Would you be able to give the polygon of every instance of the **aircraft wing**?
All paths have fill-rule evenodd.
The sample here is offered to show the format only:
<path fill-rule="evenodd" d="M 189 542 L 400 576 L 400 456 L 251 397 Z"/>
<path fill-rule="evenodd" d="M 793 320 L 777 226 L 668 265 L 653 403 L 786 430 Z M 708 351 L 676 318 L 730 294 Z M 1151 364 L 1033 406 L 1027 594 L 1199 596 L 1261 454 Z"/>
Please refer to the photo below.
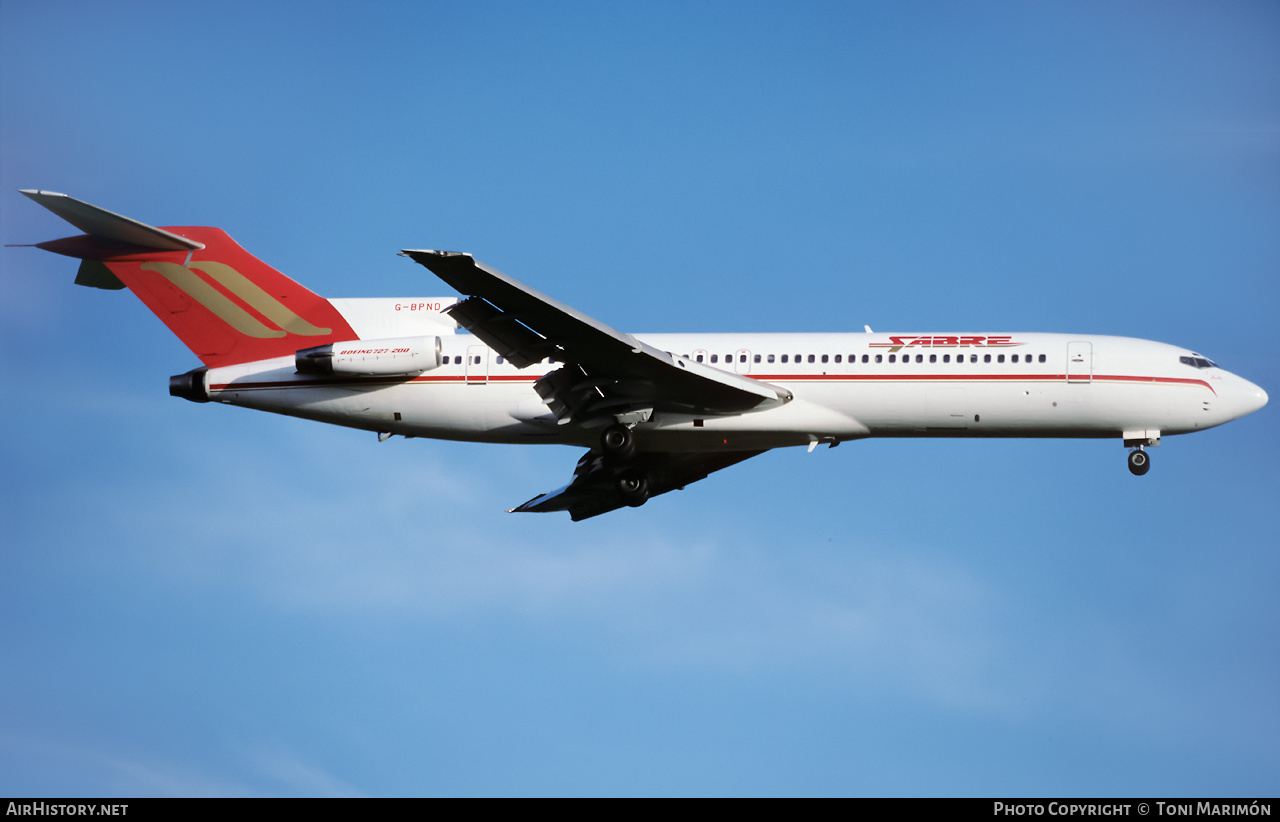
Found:
<path fill-rule="evenodd" d="M 609 512 L 625 505 L 616 488 L 616 473 L 594 448 L 580 459 L 570 484 L 554 491 L 540 495 L 509 511 L 512 512 L 538 512 L 568 511 L 575 522 Z M 764 452 L 759 450 L 724 452 L 644 452 L 636 454 L 631 465 L 643 471 L 648 481 L 647 498 L 678 489 L 704 478 L 710 474 Z"/>
<path fill-rule="evenodd" d="M 520 369 L 549 357 L 566 365 L 547 374 L 534 385 L 537 391 L 561 422 L 583 422 L 594 418 L 638 412 L 663 411 L 709 415 L 735 414 L 772 407 L 789 401 L 793 395 L 785 389 L 691 361 L 657 349 L 597 321 L 481 263 L 466 253 L 425 250 L 407 250 L 400 252 L 423 265 L 468 298 L 446 310 L 456 321 Z"/>

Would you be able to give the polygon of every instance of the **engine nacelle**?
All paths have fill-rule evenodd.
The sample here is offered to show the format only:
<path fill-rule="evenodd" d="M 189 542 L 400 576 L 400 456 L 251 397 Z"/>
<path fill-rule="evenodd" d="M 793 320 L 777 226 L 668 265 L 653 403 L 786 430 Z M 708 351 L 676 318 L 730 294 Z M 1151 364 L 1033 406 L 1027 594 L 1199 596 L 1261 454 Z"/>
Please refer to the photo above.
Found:
<path fill-rule="evenodd" d="M 299 373 L 321 376 L 412 376 L 442 365 L 441 340 L 437 335 L 385 339 L 359 340 L 327 344 L 297 351 L 295 357 L 296 368 Z"/>

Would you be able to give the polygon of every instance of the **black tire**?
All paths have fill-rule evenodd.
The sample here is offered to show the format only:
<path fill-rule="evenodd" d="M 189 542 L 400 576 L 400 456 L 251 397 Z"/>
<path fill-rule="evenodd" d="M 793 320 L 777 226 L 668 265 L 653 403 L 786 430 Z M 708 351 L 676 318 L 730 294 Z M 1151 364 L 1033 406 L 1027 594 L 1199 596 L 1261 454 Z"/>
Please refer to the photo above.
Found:
<path fill-rule="evenodd" d="M 1130 452 L 1128 459 L 1128 466 L 1131 473 L 1136 476 L 1141 476 L 1146 474 L 1150 468 L 1150 459 L 1148 454 L 1142 450 L 1134 450 Z"/>
<path fill-rule="evenodd" d="M 643 471 L 636 470 L 626 472 L 617 478 L 616 484 L 618 492 L 624 504 L 633 507 L 638 507 L 644 504 L 649 497 L 649 481 L 647 476 Z"/>
<path fill-rule="evenodd" d="M 616 462 L 628 461 L 635 454 L 635 440 L 632 430 L 625 425 L 613 424 L 604 429 L 601 435 L 601 449 L 606 459 Z"/>

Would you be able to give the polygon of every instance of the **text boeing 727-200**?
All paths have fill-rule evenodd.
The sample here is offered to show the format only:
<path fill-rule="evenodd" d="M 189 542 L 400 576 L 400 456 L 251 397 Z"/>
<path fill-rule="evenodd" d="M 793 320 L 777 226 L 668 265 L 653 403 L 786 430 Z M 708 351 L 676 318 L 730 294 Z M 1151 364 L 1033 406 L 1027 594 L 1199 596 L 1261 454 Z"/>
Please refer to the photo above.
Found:
<path fill-rule="evenodd" d="M 426 267 L 466 298 L 323 299 L 247 253 L 220 229 L 205 227 L 154 228 L 55 192 L 22 191 L 85 233 L 38 246 L 81 260 L 77 284 L 133 291 L 205 364 L 170 380 L 170 394 L 198 402 L 220 402 L 393 435 L 498 443 L 555 443 L 587 447 L 568 485 L 512 509 L 523 512 L 568 511 L 575 521 L 645 501 L 772 448 L 880 437 L 1045 437 L 1122 439 L 1134 475 L 1149 469 L 1148 447 L 1166 436 L 1204 430 L 1254 412 L 1268 401 L 1264 390 L 1194 352 L 1162 343 L 1121 337 L 1032 333 L 972 334 L 624 334 L 459 253 L 410 249 L 401 253 Z"/>

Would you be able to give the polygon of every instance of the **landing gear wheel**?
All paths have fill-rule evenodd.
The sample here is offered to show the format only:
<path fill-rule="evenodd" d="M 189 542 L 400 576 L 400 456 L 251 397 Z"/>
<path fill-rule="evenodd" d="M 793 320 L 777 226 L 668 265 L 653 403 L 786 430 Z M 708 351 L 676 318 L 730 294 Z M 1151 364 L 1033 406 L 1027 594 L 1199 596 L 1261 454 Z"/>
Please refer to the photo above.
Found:
<path fill-rule="evenodd" d="M 1150 468 L 1150 459 L 1146 452 L 1140 448 L 1131 451 L 1128 457 L 1128 466 L 1131 473 L 1136 476 L 1141 476 L 1146 474 Z"/>
<path fill-rule="evenodd" d="M 623 473 L 617 480 L 617 489 L 624 504 L 633 507 L 638 507 L 644 504 L 649 496 L 649 481 L 647 476 L 643 471 L 633 470 Z"/>
<path fill-rule="evenodd" d="M 632 430 L 623 424 L 613 424 L 604 429 L 601 435 L 601 449 L 606 459 L 616 462 L 625 462 L 633 456 L 635 451 L 635 440 Z"/>

